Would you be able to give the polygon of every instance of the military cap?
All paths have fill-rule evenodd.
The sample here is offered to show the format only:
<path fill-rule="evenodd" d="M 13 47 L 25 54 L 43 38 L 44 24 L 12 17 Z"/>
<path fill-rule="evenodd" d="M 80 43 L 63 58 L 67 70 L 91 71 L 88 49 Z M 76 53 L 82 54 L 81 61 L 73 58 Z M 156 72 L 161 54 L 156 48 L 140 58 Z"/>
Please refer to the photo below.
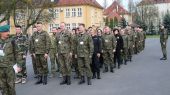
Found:
<path fill-rule="evenodd" d="M 8 25 L 2 25 L 4 26 L 0 26 L 0 32 L 8 32 L 10 30 L 10 26 Z"/>

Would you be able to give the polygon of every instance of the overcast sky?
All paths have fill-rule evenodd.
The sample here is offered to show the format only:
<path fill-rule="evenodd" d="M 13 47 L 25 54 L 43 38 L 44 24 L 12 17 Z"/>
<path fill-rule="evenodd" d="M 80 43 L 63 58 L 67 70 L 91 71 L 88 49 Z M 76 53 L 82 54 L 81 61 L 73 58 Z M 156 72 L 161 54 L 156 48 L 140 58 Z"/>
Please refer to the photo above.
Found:
<path fill-rule="evenodd" d="M 130 0 L 122 0 L 122 3 L 125 8 L 128 9 L 128 1 Z M 107 5 L 110 6 L 114 0 L 107 0 Z M 98 1 L 103 7 L 103 4 L 104 0 L 95 0 Z M 140 2 L 142 0 L 132 0 L 135 2 Z"/>

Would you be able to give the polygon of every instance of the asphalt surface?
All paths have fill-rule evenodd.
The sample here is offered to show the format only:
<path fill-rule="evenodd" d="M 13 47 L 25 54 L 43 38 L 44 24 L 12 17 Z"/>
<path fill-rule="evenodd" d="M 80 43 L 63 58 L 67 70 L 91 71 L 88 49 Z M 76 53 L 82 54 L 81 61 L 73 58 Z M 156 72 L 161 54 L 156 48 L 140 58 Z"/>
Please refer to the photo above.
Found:
<path fill-rule="evenodd" d="M 93 80 L 92 81 L 92 85 L 90 86 L 86 85 L 88 84 L 78 85 L 78 79 L 73 79 L 72 77 L 72 83 L 70 86 L 64 85 L 59 85 L 61 78 L 58 78 L 58 76 L 54 78 L 49 78 L 48 80 L 48 84 L 46 85 L 34 85 L 35 81 L 37 80 L 33 78 L 33 74 L 32 67 L 30 57 L 28 57 L 27 65 L 28 77 L 28 82 L 25 84 L 17 84 L 16 87 L 17 95 L 170 95 L 170 57 L 168 56 L 168 60 L 164 61 L 159 60 L 162 55 L 159 39 L 155 38 L 151 38 L 153 39 L 147 39 L 146 42 L 146 47 L 144 51 L 137 55 L 134 55 L 133 60 L 132 62 L 128 62 L 128 65 L 123 65 L 120 70 L 116 69 L 115 68 L 115 73 L 106 73 L 101 75 L 102 79 L 98 80 L 97 79 Z M 168 45 L 167 49 L 168 51 L 168 55 L 170 54 L 170 41 L 168 41 Z"/>

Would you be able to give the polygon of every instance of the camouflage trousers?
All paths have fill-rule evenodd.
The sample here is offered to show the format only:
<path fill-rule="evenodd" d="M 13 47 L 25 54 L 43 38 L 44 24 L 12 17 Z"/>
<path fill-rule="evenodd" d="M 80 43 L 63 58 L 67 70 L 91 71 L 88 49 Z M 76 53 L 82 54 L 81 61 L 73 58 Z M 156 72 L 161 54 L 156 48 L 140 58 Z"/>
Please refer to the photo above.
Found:
<path fill-rule="evenodd" d="M 105 51 L 104 53 L 103 51 L 103 56 L 104 64 L 105 68 L 108 68 L 110 65 L 110 68 L 113 68 L 115 64 L 114 63 L 114 55 L 113 51 Z"/>
<path fill-rule="evenodd" d="M 56 55 L 56 54 L 53 49 L 50 49 L 50 54 L 51 68 L 51 74 L 55 74 L 55 73 L 57 70 L 58 67 L 58 71 L 60 67 L 57 56 Z M 56 67 L 57 64 L 57 69 Z"/>
<path fill-rule="evenodd" d="M 15 86 L 15 75 L 12 65 L 11 67 L 3 68 L 0 67 L 0 82 L 1 84 L 0 83 L 2 90 L 2 95 L 16 95 Z"/>
<path fill-rule="evenodd" d="M 72 61 L 71 57 L 69 53 L 65 54 L 59 54 L 58 56 L 60 67 L 61 74 L 64 76 L 71 76 L 71 61 Z"/>
<path fill-rule="evenodd" d="M 139 41 L 135 42 L 134 52 L 135 54 L 139 53 L 139 43 L 138 42 Z"/>
<path fill-rule="evenodd" d="M 122 59 L 126 61 L 128 60 L 128 47 L 127 47 L 125 48 L 124 48 L 122 56 Z"/>
<path fill-rule="evenodd" d="M 32 55 L 31 54 L 33 68 L 35 76 L 36 75 L 38 74 L 36 63 L 36 58 Z"/>
<path fill-rule="evenodd" d="M 19 78 L 25 77 L 24 78 L 28 77 L 27 76 L 26 65 L 26 58 L 23 58 L 23 54 L 19 54 L 18 57 L 18 63 L 16 64 L 20 64 L 19 65 L 22 69 L 23 70 L 15 75 Z"/>
<path fill-rule="evenodd" d="M 85 73 L 87 77 L 92 77 L 92 73 L 90 65 L 92 63 L 90 58 L 88 57 L 78 57 L 77 61 L 78 59 L 78 68 L 80 75 L 81 76 L 85 76 Z"/>
<path fill-rule="evenodd" d="M 133 54 L 134 54 L 134 50 L 133 45 L 131 42 L 130 45 L 128 49 L 128 59 L 131 59 Z"/>
<path fill-rule="evenodd" d="M 161 43 L 161 47 L 163 55 L 163 57 L 167 58 L 167 50 L 166 49 L 167 45 L 167 41 L 165 41 L 165 45 L 162 41 Z"/>
<path fill-rule="evenodd" d="M 36 54 L 36 68 L 37 66 L 38 73 L 40 76 L 44 75 L 48 75 L 48 66 L 47 59 L 44 58 L 44 54 Z"/>
<path fill-rule="evenodd" d="M 72 62 L 72 68 L 75 70 L 76 76 L 77 77 L 81 76 L 80 75 L 78 67 L 78 61 L 76 57 L 75 59 L 75 55 L 73 55 Z"/>

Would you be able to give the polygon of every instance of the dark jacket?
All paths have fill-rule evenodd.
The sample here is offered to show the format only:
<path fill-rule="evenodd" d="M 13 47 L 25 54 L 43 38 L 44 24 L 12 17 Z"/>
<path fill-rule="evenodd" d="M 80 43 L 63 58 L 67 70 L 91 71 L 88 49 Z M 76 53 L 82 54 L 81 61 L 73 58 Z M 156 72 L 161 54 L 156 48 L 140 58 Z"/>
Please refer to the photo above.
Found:
<path fill-rule="evenodd" d="M 121 50 L 123 50 L 123 40 L 122 36 L 118 34 L 119 35 L 115 35 L 116 40 L 117 42 L 116 49 L 116 53 L 120 53 Z"/>
<path fill-rule="evenodd" d="M 93 41 L 94 49 L 94 53 L 101 53 L 102 47 L 101 49 L 102 43 L 101 37 L 97 36 L 94 36 L 92 37 Z"/>

